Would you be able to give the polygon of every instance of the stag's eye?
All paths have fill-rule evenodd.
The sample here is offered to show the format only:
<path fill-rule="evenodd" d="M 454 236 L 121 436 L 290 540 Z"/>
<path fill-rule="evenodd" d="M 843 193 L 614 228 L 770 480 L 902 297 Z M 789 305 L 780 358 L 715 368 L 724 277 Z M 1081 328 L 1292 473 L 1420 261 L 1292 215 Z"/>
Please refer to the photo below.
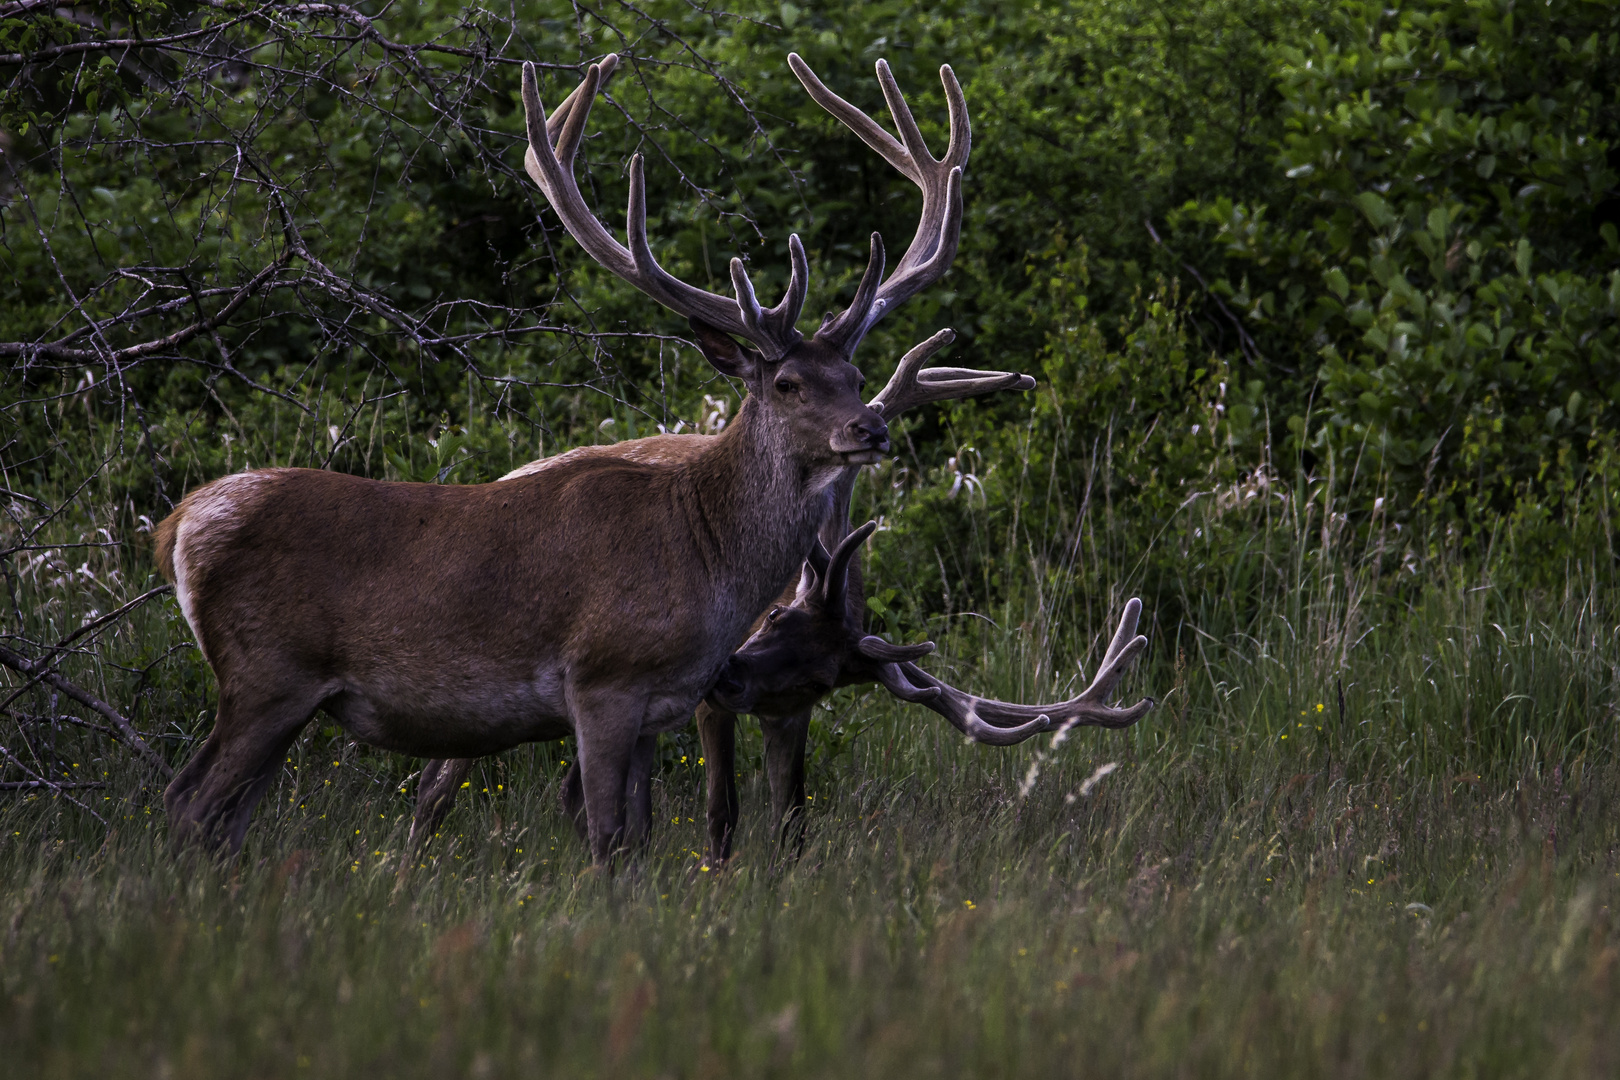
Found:
<path fill-rule="evenodd" d="M 790 379 L 784 378 L 776 381 L 776 389 L 784 395 L 796 393 L 799 388 L 797 383 Z"/>
<path fill-rule="evenodd" d="M 774 621 L 777 619 L 784 609 L 780 606 L 776 606 L 769 611 L 766 617 L 767 621 Z"/>

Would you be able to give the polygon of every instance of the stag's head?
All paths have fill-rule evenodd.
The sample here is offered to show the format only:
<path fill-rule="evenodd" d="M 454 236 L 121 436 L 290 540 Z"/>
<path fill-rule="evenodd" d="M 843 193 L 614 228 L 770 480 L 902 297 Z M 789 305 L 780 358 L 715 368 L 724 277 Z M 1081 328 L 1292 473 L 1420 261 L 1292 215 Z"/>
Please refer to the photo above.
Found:
<path fill-rule="evenodd" d="M 861 392 L 866 379 L 844 354 L 812 338 L 787 345 L 776 359 L 740 343 L 731 335 L 694 317 L 689 321 L 695 339 L 706 359 L 720 372 L 744 382 L 756 409 L 763 410 L 801 461 L 819 465 L 875 464 L 889 447 L 888 427 L 882 415 L 863 401 Z"/>
<path fill-rule="evenodd" d="M 897 698 L 936 711 L 972 741 L 995 745 L 1013 745 L 1047 730 L 1081 725 L 1117 728 L 1133 725 L 1155 704 L 1150 697 L 1124 709 L 1107 704 L 1130 665 L 1146 648 L 1148 639 L 1135 633 L 1142 605 L 1138 599 L 1129 600 L 1092 683 L 1076 698 L 1047 704 L 1025 705 L 978 697 L 939 680 L 913 663 L 935 649 L 931 642 L 897 646 L 861 630 L 858 615 L 850 612 L 847 597 L 849 560 L 877 525 L 870 522 L 849 534 L 830 557 L 817 541 L 792 604 L 773 609 L 759 628 L 726 663 L 707 699 L 729 712 L 784 716 L 808 708 L 836 686 L 875 680 Z"/>
<path fill-rule="evenodd" d="M 881 666 L 919 659 L 935 649 L 932 642 L 900 647 L 863 632 L 857 619 L 850 614 L 847 594 L 851 559 L 877 526 L 870 521 L 848 535 L 829 556 L 818 539 L 804 567 L 794 602 L 773 608 L 747 642 L 729 658 L 709 698 L 728 711 L 783 716 L 809 707 L 838 685 L 878 680 Z"/>
<path fill-rule="evenodd" d="M 922 190 L 922 208 L 916 234 L 899 264 L 885 277 L 885 252 L 880 236 L 872 233 L 869 263 L 849 307 L 828 314 L 808 340 L 797 329 L 808 291 L 808 262 L 798 236 L 789 238 L 791 270 L 787 291 L 773 308 L 761 306 L 741 259 L 730 260 L 731 298 L 700 289 L 672 277 L 656 262 L 647 239 L 644 164 L 640 154 L 632 157 L 625 245 L 612 236 L 585 204 L 574 176 L 574 162 L 594 98 L 616 70 L 618 58 L 612 54 L 587 68 L 584 80 L 548 119 L 541 101 L 532 64 L 523 66 L 523 92 L 529 143 L 525 165 L 571 234 L 595 260 L 665 306 L 687 317 L 702 353 L 721 372 L 743 380 L 754 400 L 802 457 L 818 463 L 857 464 L 873 462 L 889 447 L 884 414 L 861 401 L 862 378 L 852 360 L 864 336 L 887 312 L 944 275 L 955 256 L 961 224 L 961 176 L 972 143 L 964 98 L 950 67 L 940 68 L 950 115 L 950 143 L 942 160 L 932 157 L 885 61 L 877 61 L 877 75 L 900 138 L 826 88 L 796 53 L 788 56 L 789 65 L 811 96 Z"/>

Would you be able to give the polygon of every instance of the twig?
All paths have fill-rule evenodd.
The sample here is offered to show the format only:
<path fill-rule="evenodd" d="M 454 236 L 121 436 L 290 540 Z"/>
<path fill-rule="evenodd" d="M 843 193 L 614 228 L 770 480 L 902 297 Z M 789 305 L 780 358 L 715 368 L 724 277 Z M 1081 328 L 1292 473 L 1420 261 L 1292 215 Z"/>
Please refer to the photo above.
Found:
<path fill-rule="evenodd" d="M 34 780 L 28 782 L 61 795 L 74 805 L 84 810 L 105 826 L 108 822 L 93 809 L 69 795 L 63 793 L 65 788 L 72 786 L 59 784 L 46 779 L 30 768 L 6 747 L 0 745 L 0 755 L 7 759 Z"/>
<path fill-rule="evenodd" d="M 86 623 L 51 647 L 48 653 L 35 662 L 35 673 L 28 683 L 15 691 L 0 704 L 0 711 L 8 707 L 36 683 L 43 679 L 57 661 L 57 655 L 78 639 L 93 630 L 99 630 L 122 616 L 152 597 L 172 591 L 172 586 L 164 585 L 150 590 L 112 611 Z"/>
<path fill-rule="evenodd" d="M 65 723 L 101 733 L 117 738 L 119 734 L 115 729 L 88 721 L 70 714 L 62 714 L 51 716 L 36 716 L 12 712 L 11 715 L 18 724 L 46 724 Z"/>
<path fill-rule="evenodd" d="M 262 284 L 286 266 L 291 254 L 285 252 L 237 290 L 231 300 L 212 316 L 190 325 L 161 338 L 110 352 L 104 350 L 68 348 L 52 344 L 35 344 L 24 342 L 0 342 L 0 356 L 43 356 L 74 361 L 96 361 L 109 362 L 136 359 L 174 348 L 229 321 L 232 314 L 259 289 Z M 232 374 L 251 382 L 233 370 Z"/>
<path fill-rule="evenodd" d="M 1211 289 L 1208 283 L 1196 268 L 1186 261 L 1182 261 L 1181 265 L 1199 284 L 1209 297 L 1232 324 L 1239 338 L 1240 346 L 1246 358 L 1253 364 L 1266 361 L 1259 348 L 1240 320 L 1224 303 L 1220 296 Z M 1144 219 L 1144 223 L 1151 238 L 1155 244 L 1168 250 L 1156 231 L 1150 219 Z"/>
<path fill-rule="evenodd" d="M 107 719 L 120 734 L 120 740 L 131 747 L 151 764 L 166 778 L 172 777 L 173 771 L 166 761 L 150 747 L 130 722 L 109 705 L 70 682 L 41 662 L 34 662 L 6 647 L 0 645 L 0 663 L 30 677 L 40 675 L 42 681 Z"/>
<path fill-rule="evenodd" d="M 53 653 L 63 649 L 76 640 L 92 630 L 96 630 L 115 620 L 154 597 L 174 591 L 172 585 L 163 585 L 154 588 L 136 597 L 117 608 L 86 623 L 59 641 L 52 649 Z"/>

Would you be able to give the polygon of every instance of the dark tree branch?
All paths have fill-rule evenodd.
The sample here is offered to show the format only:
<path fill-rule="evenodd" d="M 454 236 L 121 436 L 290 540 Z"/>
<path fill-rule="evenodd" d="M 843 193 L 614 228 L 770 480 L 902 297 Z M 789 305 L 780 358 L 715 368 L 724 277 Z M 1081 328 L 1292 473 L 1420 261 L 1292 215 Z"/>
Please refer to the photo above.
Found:
<path fill-rule="evenodd" d="M 134 726 L 111 706 L 73 684 L 58 674 L 6 647 L 0 645 L 0 663 L 28 677 L 38 675 L 40 680 L 107 719 L 118 732 L 120 739 L 156 768 L 166 778 L 172 777 L 173 771 L 166 761 L 149 746 Z"/>

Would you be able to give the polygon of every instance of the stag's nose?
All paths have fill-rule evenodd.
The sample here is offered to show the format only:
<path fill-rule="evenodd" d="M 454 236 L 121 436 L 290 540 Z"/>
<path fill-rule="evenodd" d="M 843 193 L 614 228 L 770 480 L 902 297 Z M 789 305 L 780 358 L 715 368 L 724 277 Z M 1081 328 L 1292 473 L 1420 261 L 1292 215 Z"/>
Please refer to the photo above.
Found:
<path fill-rule="evenodd" d="M 714 703 L 729 711 L 743 713 L 749 712 L 752 703 L 748 698 L 748 687 L 740 676 L 738 660 L 733 656 L 722 668 L 714 685 L 706 696 Z"/>
<path fill-rule="evenodd" d="M 734 698 L 741 695 L 744 689 L 743 683 L 733 675 L 729 667 L 723 668 L 714 685 L 713 691 L 728 698 Z"/>
<path fill-rule="evenodd" d="M 869 409 L 866 414 L 850 421 L 846 426 L 846 436 L 853 445 L 878 451 L 885 451 L 889 448 L 888 426 L 879 414 Z"/>

